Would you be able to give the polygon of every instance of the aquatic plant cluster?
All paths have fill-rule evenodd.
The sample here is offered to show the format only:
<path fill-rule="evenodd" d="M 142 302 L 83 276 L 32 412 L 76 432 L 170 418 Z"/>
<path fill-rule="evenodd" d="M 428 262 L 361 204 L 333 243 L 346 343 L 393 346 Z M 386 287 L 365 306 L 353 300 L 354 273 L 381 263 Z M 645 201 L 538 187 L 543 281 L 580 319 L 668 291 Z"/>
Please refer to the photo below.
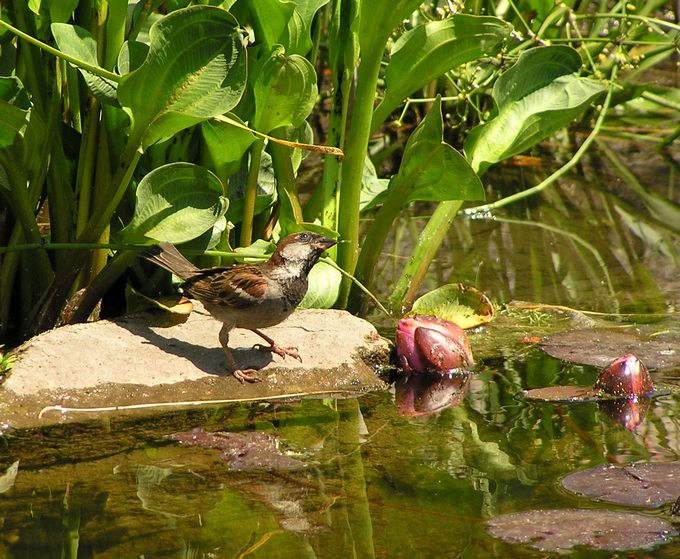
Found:
<path fill-rule="evenodd" d="M 388 296 L 388 306 L 399 314 L 414 301 L 427 268 L 464 201 L 485 199 L 480 177 L 491 165 L 523 153 L 577 119 L 591 134 L 558 173 L 565 173 L 585 153 L 610 113 L 642 98 L 655 110 L 676 106 L 672 90 L 640 84 L 636 76 L 676 53 L 678 28 L 667 2 L 619 2 L 600 12 L 587 2 L 462 4 L 450 2 L 332 0 L 328 2 L 115 2 L 90 0 L 51 2 L 9 0 L 2 5 L 0 67 L 2 131 L 0 143 L 0 339 L 17 341 L 60 323 L 82 321 L 93 315 L 122 312 L 121 286 L 126 282 L 151 294 L 161 288 L 135 260 L 136 250 L 159 241 L 181 244 L 208 264 L 225 264 L 246 256 L 265 258 L 272 240 L 305 229 L 342 239 L 332 257 L 337 266 L 322 265 L 315 271 L 307 304 L 364 310 L 366 294 L 348 279 L 350 274 L 371 290 L 377 260 L 397 215 L 414 201 L 438 204 Z M 321 152 L 320 178 L 313 189 L 299 189 L 300 170 L 315 165 L 303 159 L 310 149 Z M 386 179 L 381 165 L 393 152 L 401 152 L 400 163 Z M 474 211 L 490 212 L 502 201 L 492 201 Z M 233 247 L 249 248 L 237 256 Z"/>

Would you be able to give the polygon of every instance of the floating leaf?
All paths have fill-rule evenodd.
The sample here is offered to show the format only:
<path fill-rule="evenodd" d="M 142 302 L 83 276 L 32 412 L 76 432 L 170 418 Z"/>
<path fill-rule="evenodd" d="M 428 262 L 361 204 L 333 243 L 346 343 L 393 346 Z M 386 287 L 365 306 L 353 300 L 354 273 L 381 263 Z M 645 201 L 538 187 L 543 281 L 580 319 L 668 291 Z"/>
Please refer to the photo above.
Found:
<path fill-rule="evenodd" d="M 562 332 L 548 337 L 541 342 L 540 347 L 551 356 L 561 360 L 590 365 L 605 367 L 622 354 L 633 353 L 646 363 L 647 367 L 658 370 L 680 367 L 680 338 L 675 334 L 667 334 L 648 336 L 617 330 L 593 329 L 579 329 Z"/>
<path fill-rule="evenodd" d="M 464 329 L 474 327 L 488 322 L 494 317 L 494 307 L 486 295 L 473 287 L 457 283 L 442 286 L 424 295 L 414 302 L 412 313 L 433 315 L 455 323 Z"/>
<path fill-rule="evenodd" d="M 668 503 L 674 502 L 680 494 L 680 463 L 638 463 L 621 466 L 603 464 L 596 467 L 567 475 L 562 481 L 562 486 L 567 490 L 582 496 L 593 498 L 610 503 L 632 506 L 651 508 L 656 508 Z"/>
<path fill-rule="evenodd" d="M 522 544 L 546 552 L 567 552 L 578 546 L 588 546 L 599 550 L 620 551 L 649 547 L 669 542 L 678 533 L 671 524 L 662 519 L 634 513 L 596 510 L 563 509 L 561 510 L 536 510 L 499 516 L 488 522 L 489 532 L 494 536 L 512 544 Z"/>
<path fill-rule="evenodd" d="M 531 389 L 524 392 L 524 397 L 530 400 L 539 400 L 549 402 L 565 402 L 569 403 L 578 402 L 592 401 L 600 399 L 601 394 L 589 386 L 554 386 L 542 388 Z"/>

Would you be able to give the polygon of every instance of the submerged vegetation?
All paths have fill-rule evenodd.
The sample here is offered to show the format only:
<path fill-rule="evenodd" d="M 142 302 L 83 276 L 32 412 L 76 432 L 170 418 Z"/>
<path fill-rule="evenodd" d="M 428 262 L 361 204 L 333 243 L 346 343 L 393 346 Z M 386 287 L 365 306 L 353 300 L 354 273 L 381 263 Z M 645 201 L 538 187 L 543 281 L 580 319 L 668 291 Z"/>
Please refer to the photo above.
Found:
<path fill-rule="evenodd" d="M 478 201 L 466 213 L 479 217 L 545 189 L 574 167 L 613 118 L 664 119 L 664 128 L 646 127 L 645 137 L 665 150 L 680 133 L 679 89 L 644 83 L 645 72 L 677 57 L 680 28 L 668 2 L 450 2 L 403 0 L 228 1 L 192 2 L 77 0 L 58 2 L 9 0 L 2 5 L 0 28 L 0 340 L 19 340 L 60 323 L 86 320 L 101 305 L 101 313 L 120 312 L 125 283 L 152 291 L 151 271 L 136 262 L 138 248 L 163 240 L 203 255 L 206 265 L 265 255 L 270 241 L 302 228 L 341 238 L 332 258 L 345 275 L 329 264 L 316 269 L 308 304 L 364 310 L 367 296 L 346 275 L 372 289 L 377 260 L 400 213 L 414 200 L 437 204 L 388 294 L 389 306 L 396 313 L 412 304 L 432 259 L 466 201 Z M 538 185 L 488 202 L 480 177 L 494 164 L 525 153 L 548 137 L 564 137 L 574 126 L 586 131 L 558 169 Z M 657 221 L 677 224 L 677 207 L 642 188 L 638 192 Z M 314 188 L 300 188 L 301 169 L 321 168 Z M 625 174 L 625 163 L 604 146 L 604 154 Z M 310 149 L 322 154 L 303 162 Z M 649 227 L 640 234 L 660 235 Z"/>

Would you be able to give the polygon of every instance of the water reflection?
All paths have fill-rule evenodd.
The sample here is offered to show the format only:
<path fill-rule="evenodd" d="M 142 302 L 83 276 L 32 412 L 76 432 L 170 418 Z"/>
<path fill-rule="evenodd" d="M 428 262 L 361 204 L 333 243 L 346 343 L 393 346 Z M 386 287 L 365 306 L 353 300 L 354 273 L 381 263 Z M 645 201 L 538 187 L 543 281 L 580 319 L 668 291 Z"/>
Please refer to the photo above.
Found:
<path fill-rule="evenodd" d="M 78 557 L 344 557 L 540 557 L 538 553 L 501 544 L 486 532 L 485 520 L 504 512 L 576 506 L 578 498 L 559 491 L 559 480 L 568 473 L 609 461 L 672 460 L 679 452 L 680 429 L 674 411 L 679 404 L 675 397 L 613 409 L 593 403 L 578 405 L 531 404 L 520 399 L 521 390 L 550 378 L 566 383 L 591 383 L 595 369 L 553 365 L 556 361 L 537 352 L 520 361 L 507 362 L 507 368 L 481 367 L 476 375 L 437 379 L 430 383 L 421 378 L 401 379 L 393 393 L 375 393 L 358 399 L 311 401 L 273 406 L 255 405 L 204 414 L 211 431 L 260 431 L 277 437 L 280 451 L 303 464 L 299 469 L 280 469 L 242 460 L 236 470 L 223 458 L 224 450 L 182 446 L 158 437 L 154 445 L 91 461 L 19 471 L 13 486 L 0 496 L 0 516 L 3 520 L 0 556 L 23 558 Z M 655 551 L 655 557 L 672 557 L 671 546 Z M 604 415 L 616 412 L 625 429 Z M 114 432 L 101 431 L 101 438 L 116 436 Z"/>
<path fill-rule="evenodd" d="M 395 395 L 397 407 L 400 415 L 410 417 L 426 416 L 456 405 L 460 404 L 468 389 L 471 377 L 471 373 L 459 373 L 442 376 L 434 375 L 415 374 L 403 376 L 395 382 Z"/>

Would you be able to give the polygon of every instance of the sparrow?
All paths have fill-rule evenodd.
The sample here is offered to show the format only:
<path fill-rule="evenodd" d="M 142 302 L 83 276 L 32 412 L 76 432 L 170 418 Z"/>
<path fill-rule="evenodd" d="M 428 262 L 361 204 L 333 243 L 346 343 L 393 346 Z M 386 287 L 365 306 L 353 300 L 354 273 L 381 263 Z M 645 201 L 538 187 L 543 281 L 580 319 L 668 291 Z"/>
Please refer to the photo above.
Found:
<path fill-rule="evenodd" d="M 222 323 L 219 338 L 233 376 L 241 382 L 258 382 L 255 369 L 239 369 L 228 345 L 230 331 L 234 328 L 242 328 L 250 330 L 265 340 L 269 345 L 255 344 L 254 349 L 270 351 L 284 358 L 288 355 L 302 361 L 296 347 L 279 347 L 272 338 L 259 330 L 282 322 L 293 312 L 302 300 L 308 288 L 308 274 L 324 251 L 336 244 L 335 240 L 310 232 L 299 232 L 288 236 L 283 239 L 267 262 L 260 264 L 239 264 L 229 267 L 198 268 L 184 257 L 172 244 L 163 242 L 144 251 L 141 256 L 179 277 L 183 282 L 181 286 L 185 292 L 202 303 L 211 316 Z"/>

